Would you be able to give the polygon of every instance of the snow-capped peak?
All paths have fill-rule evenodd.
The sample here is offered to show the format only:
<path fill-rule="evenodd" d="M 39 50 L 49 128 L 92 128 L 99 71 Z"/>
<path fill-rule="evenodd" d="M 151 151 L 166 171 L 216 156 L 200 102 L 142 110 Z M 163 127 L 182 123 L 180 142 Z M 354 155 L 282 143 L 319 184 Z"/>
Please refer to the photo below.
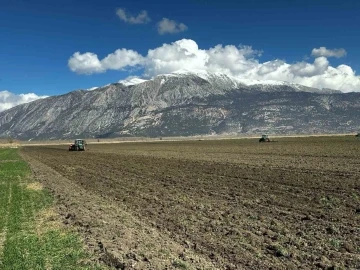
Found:
<path fill-rule="evenodd" d="M 210 72 L 205 70 L 195 69 L 190 70 L 186 69 L 181 69 L 171 73 L 158 75 L 158 76 L 165 77 L 188 76 L 193 75 L 201 78 L 205 80 L 210 82 L 214 82 L 214 80 L 224 80 L 231 81 L 234 86 L 240 84 L 248 86 L 257 85 L 290 85 L 294 87 L 297 85 L 295 84 L 282 81 L 268 80 L 258 80 L 241 77 L 237 77 L 229 75 L 224 73 L 216 72 Z M 132 76 L 118 82 L 126 86 L 135 85 L 148 81 L 135 76 Z M 162 80 L 162 84 L 166 81 Z M 152 80 L 155 78 L 153 76 Z"/>
<path fill-rule="evenodd" d="M 226 78 L 238 83 L 240 83 L 248 86 L 253 85 L 263 84 L 272 85 L 286 85 L 290 83 L 288 83 L 283 81 L 267 80 L 259 80 L 246 78 L 242 77 L 238 77 L 218 72 L 210 72 L 203 70 L 190 70 L 182 69 L 174 72 L 171 74 L 186 75 L 195 75 L 204 79 L 207 80 L 211 78 L 217 77 L 222 78 Z"/>
<path fill-rule="evenodd" d="M 147 81 L 148 80 L 140 79 L 142 78 L 131 76 L 133 77 L 129 77 L 123 80 L 121 80 L 118 82 L 126 86 L 134 85 L 142 83 Z"/>
<path fill-rule="evenodd" d="M 179 77 L 196 76 L 201 78 L 209 82 L 214 88 L 219 89 L 233 89 L 240 88 L 246 86 L 253 87 L 253 86 L 264 91 L 272 91 L 278 89 L 279 86 L 287 86 L 291 87 L 295 91 L 318 92 L 327 92 L 326 90 L 322 90 L 309 87 L 289 82 L 284 81 L 268 80 L 263 80 L 251 79 L 244 76 L 237 76 L 229 75 L 225 73 L 217 72 L 212 72 L 204 70 L 194 69 L 189 70 L 187 69 L 181 69 L 171 73 L 158 75 L 150 79 L 151 80 L 160 79 L 160 84 L 162 85 L 166 82 L 168 78 L 175 77 Z M 137 85 L 147 81 L 136 76 L 132 76 L 118 82 L 126 86 Z"/>
<path fill-rule="evenodd" d="M 166 74 L 166 76 L 179 76 L 183 75 L 185 76 L 190 75 L 194 75 L 204 79 L 210 82 L 214 82 L 220 80 L 225 81 L 231 81 L 234 86 L 239 84 L 249 86 L 259 85 L 268 86 L 289 86 L 295 89 L 300 90 L 305 90 L 306 87 L 308 91 L 315 88 L 310 88 L 305 86 L 294 83 L 284 81 L 270 80 L 260 80 L 247 78 L 243 76 L 237 76 L 229 75 L 225 73 L 217 72 L 211 72 L 203 70 L 194 70 L 180 69 L 170 74 Z"/>
<path fill-rule="evenodd" d="M 202 76 L 206 76 L 210 74 L 208 71 L 202 70 L 193 70 L 182 69 L 172 72 L 172 74 L 187 75 L 193 74 L 195 75 Z"/>

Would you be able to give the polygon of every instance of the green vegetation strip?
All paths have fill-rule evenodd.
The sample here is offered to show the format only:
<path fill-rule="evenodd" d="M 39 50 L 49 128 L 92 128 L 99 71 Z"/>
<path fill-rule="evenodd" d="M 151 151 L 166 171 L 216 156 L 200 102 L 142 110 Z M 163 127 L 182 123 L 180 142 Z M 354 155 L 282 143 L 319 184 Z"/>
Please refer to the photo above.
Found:
<path fill-rule="evenodd" d="M 85 252 L 83 244 L 77 234 L 65 230 L 52 208 L 53 201 L 51 196 L 42 188 L 40 183 L 34 182 L 31 178 L 31 172 L 28 166 L 19 156 L 16 149 L 7 148 L 9 149 L 0 149 L 0 269 L 18 270 L 31 269 L 101 269 L 93 264 L 89 259 L 89 255 Z"/>

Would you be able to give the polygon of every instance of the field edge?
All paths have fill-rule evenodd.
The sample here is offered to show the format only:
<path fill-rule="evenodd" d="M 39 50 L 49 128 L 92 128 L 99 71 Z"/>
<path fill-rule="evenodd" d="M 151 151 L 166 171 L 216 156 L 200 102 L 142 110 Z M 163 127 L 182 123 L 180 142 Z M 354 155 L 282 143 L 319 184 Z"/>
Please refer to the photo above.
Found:
<path fill-rule="evenodd" d="M 57 213 L 54 208 L 54 199 L 41 183 L 36 181 L 31 172 L 29 165 L 23 160 L 19 154 L 19 149 L 8 148 L 0 149 L 0 194 L 0 268 L 5 270 L 28 269 L 105 269 L 90 259 L 91 255 L 86 251 L 83 241 L 77 233 L 66 228 L 61 222 Z"/>

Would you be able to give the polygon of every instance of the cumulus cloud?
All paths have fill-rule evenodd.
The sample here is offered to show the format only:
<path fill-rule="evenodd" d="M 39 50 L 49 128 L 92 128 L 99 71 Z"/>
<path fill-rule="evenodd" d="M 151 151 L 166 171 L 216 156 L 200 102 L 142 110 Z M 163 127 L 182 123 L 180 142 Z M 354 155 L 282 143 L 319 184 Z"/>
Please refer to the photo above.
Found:
<path fill-rule="evenodd" d="M 271 61 L 263 63 L 257 70 L 257 74 L 260 76 L 264 76 L 273 72 L 278 69 L 285 64 L 285 62 L 280 60 L 273 60 L 275 61 Z"/>
<path fill-rule="evenodd" d="M 100 61 L 95 53 L 75 53 L 69 60 L 69 66 L 71 70 L 80 73 L 92 73 L 103 72 L 109 69 L 113 69 L 117 70 L 135 66 L 143 68 L 143 78 L 149 78 L 161 74 L 170 73 L 181 69 L 194 70 L 203 70 L 211 72 L 219 72 L 239 78 L 262 80 L 277 80 L 290 82 L 318 88 L 330 88 L 345 91 L 360 91 L 360 78 L 350 66 L 346 65 L 332 66 L 326 56 L 316 56 L 313 62 L 301 61 L 294 63 L 288 63 L 283 60 L 277 59 L 265 62 L 260 62 L 259 57 L 262 52 L 254 49 L 250 46 L 219 45 L 206 49 L 201 49 L 195 41 L 188 39 L 182 39 L 169 44 L 163 44 L 162 46 L 148 50 L 147 55 L 143 56 L 132 50 L 123 49 L 117 50 Z"/>
<path fill-rule="evenodd" d="M 232 45 L 222 46 L 223 45 L 218 45 L 206 51 L 206 53 L 209 57 L 207 64 L 209 70 L 211 71 L 220 72 L 228 74 L 240 74 L 245 72 L 250 69 L 254 68 L 258 64 L 257 60 L 253 59 L 254 56 L 260 54 L 259 52 L 254 50 L 249 46 L 241 46 L 237 47 Z"/>
<path fill-rule="evenodd" d="M 127 67 L 133 67 L 142 64 L 144 58 L 138 53 L 132 50 L 123 49 L 119 49 L 110 54 L 100 61 L 97 55 L 93 53 L 88 52 L 81 54 L 80 52 L 76 52 L 69 58 L 68 63 L 70 70 L 79 74 L 86 74 L 101 73 L 107 70 L 121 70 Z"/>
<path fill-rule="evenodd" d="M 162 35 L 165 34 L 170 33 L 168 34 L 183 32 L 187 30 L 189 28 L 183 23 L 179 23 L 173 20 L 171 20 L 167 18 L 164 18 L 159 22 L 157 24 L 158 33 Z"/>
<path fill-rule="evenodd" d="M 134 24 L 145 24 L 151 21 L 150 17 L 148 15 L 147 11 L 143 10 L 136 16 L 134 16 L 131 14 L 127 13 L 125 9 L 119 8 L 116 11 L 117 16 L 123 21 L 127 23 Z"/>
<path fill-rule="evenodd" d="M 118 70 L 123 69 L 123 68 L 128 66 L 132 67 L 141 64 L 143 60 L 143 57 L 138 53 L 132 50 L 123 49 L 119 49 L 112 53 L 110 54 L 104 58 L 101 62 L 102 65 L 104 69 L 109 69 Z"/>
<path fill-rule="evenodd" d="M 175 42 L 171 44 L 163 44 L 162 46 L 152 50 L 149 50 L 146 59 L 145 72 L 145 76 L 148 77 L 154 76 L 160 74 L 168 73 L 184 68 L 191 70 L 192 69 L 206 69 L 205 63 L 208 61 L 209 57 L 205 51 L 199 49 L 197 43 L 192 40 L 183 39 Z"/>
<path fill-rule="evenodd" d="M 17 105 L 30 102 L 41 98 L 45 98 L 48 96 L 39 96 L 33 93 L 21 94 L 17 95 L 5 90 L 6 91 L 0 91 L 0 112 L 11 108 Z"/>
<path fill-rule="evenodd" d="M 338 49 L 334 49 L 332 50 L 325 47 L 322 47 L 318 48 L 314 48 L 312 51 L 312 56 L 317 57 L 322 57 L 320 56 L 329 57 L 333 57 L 340 58 L 346 55 L 347 54 L 346 50 L 342 48 Z"/>
<path fill-rule="evenodd" d="M 68 65 L 71 71 L 81 74 L 88 74 L 104 72 L 105 70 L 103 67 L 96 54 L 88 52 L 81 54 L 79 53 L 81 52 L 75 52 L 70 58 L 68 61 Z"/>
<path fill-rule="evenodd" d="M 302 62 L 297 63 L 290 66 L 290 72 L 296 76 L 303 77 L 312 77 L 312 76 L 324 74 L 324 73 L 327 69 L 329 65 L 329 61 L 324 57 L 319 57 L 317 58 L 316 58 L 313 64 Z"/>

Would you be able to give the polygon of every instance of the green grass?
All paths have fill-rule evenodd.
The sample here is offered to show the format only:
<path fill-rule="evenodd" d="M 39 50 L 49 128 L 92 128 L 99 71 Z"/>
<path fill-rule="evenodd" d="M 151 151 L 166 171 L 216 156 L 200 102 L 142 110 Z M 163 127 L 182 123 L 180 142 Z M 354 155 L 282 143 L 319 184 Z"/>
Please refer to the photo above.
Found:
<path fill-rule="evenodd" d="M 62 226 L 54 227 L 47 223 L 46 219 L 40 224 L 41 214 L 52 206 L 53 200 L 49 193 L 44 190 L 31 189 L 27 188 L 29 184 L 33 182 L 30 170 L 28 166 L 19 156 L 16 149 L 0 149 L 0 269 L 18 270 L 31 269 L 101 269 L 100 267 L 90 263 L 89 256 L 85 251 L 79 236 L 74 233 L 65 230 Z M 39 232 L 39 224 L 41 225 L 41 232 Z"/>
<path fill-rule="evenodd" d="M 341 242 L 340 240 L 331 238 L 330 240 L 330 244 L 337 250 L 339 250 L 341 246 Z"/>

